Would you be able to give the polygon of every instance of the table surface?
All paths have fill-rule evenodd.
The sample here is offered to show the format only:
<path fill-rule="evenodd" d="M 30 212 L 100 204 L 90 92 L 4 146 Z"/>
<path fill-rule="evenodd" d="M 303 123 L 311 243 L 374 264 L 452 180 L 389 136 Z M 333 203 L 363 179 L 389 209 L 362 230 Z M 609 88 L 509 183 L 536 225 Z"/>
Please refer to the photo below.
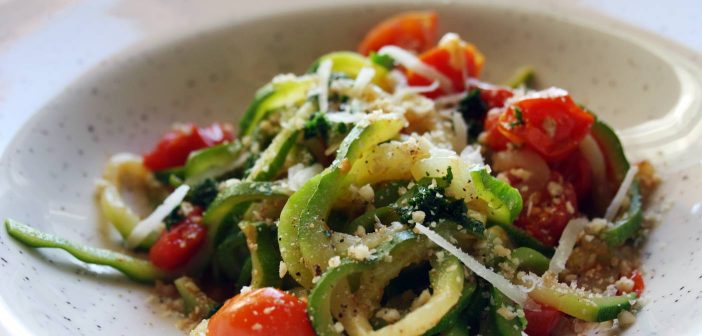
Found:
<path fill-rule="evenodd" d="M 313 5 L 321 0 L 298 0 L 294 2 L 278 0 L 259 0 L 252 2 L 221 0 L 188 1 L 148 0 L 137 1 L 117 0 L 0 0 L 0 126 L 0 153 L 25 121 L 65 88 L 67 84 L 111 56 L 136 44 L 148 43 L 167 33 L 201 25 L 206 22 L 255 16 L 275 8 Z M 559 15 L 576 15 L 582 11 L 617 20 L 635 26 L 681 45 L 695 53 L 702 54 L 702 36 L 697 18 L 702 11 L 702 1 L 690 0 L 670 0 L 662 7 L 660 2 L 651 0 L 580 0 L 567 2 L 552 0 L 531 0 L 527 6 L 539 6 Z"/>

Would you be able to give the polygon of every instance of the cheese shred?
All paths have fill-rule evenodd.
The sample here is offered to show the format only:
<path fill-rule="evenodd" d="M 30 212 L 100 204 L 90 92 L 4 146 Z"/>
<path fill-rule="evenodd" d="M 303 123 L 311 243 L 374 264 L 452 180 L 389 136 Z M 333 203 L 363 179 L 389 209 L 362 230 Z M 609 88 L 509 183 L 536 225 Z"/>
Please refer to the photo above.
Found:
<path fill-rule="evenodd" d="M 424 235 L 436 244 L 458 258 L 461 262 L 478 276 L 486 280 L 501 292 L 519 305 L 524 305 L 527 300 L 527 292 L 513 284 L 503 276 L 489 269 L 477 260 L 449 242 L 439 235 L 430 229 L 420 224 L 415 224 L 415 230 Z"/>

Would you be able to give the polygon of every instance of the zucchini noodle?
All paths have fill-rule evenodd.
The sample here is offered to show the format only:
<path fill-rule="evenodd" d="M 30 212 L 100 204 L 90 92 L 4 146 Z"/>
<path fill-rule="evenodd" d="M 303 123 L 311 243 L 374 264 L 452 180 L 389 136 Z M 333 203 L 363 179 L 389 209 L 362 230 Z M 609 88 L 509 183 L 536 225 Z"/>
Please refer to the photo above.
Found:
<path fill-rule="evenodd" d="M 142 196 L 151 197 L 163 197 L 164 191 L 155 180 L 152 173 L 143 166 L 141 157 L 126 153 L 122 153 L 113 156 L 109 161 L 103 173 L 103 179 L 99 180 L 97 190 L 101 211 L 106 218 L 117 230 L 125 240 L 130 236 L 133 230 L 139 223 L 141 219 L 137 212 L 125 200 L 122 196 L 123 188 L 138 188 L 142 190 Z M 152 235 L 144 241 L 145 248 L 151 245 L 155 239 L 156 235 Z M 151 201 L 142 199 L 142 203 Z M 145 240 L 143 239 L 135 245 Z"/>

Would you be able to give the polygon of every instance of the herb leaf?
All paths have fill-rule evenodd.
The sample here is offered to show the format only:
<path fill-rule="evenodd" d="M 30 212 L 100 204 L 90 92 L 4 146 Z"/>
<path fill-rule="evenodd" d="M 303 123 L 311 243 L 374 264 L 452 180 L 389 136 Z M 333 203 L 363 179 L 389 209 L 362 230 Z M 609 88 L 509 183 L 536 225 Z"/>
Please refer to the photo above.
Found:
<path fill-rule="evenodd" d="M 521 126 L 525 124 L 523 119 L 523 115 L 522 110 L 521 108 L 517 106 L 513 106 L 515 121 L 509 123 L 510 127 L 512 127 Z"/>
<path fill-rule="evenodd" d="M 467 96 L 459 102 L 458 111 L 462 116 L 468 128 L 468 139 L 471 143 L 475 142 L 480 134 L 483 130 L 485 118 L 487 114 L 487 106 L 481 98 L 481 91 L 478 89 L 474 89 L 469 92 Z"/>
<path fill-rule="evenodd" d="M 394 69 L 395 65 L 394 63 L 394 59 L 388 55 L 384 54 L 379 54 L 374 52 L 370 52 L 372 53 L 368 56 L 370 60 L 374 63 L 383 67 L 389 71 Z"/>

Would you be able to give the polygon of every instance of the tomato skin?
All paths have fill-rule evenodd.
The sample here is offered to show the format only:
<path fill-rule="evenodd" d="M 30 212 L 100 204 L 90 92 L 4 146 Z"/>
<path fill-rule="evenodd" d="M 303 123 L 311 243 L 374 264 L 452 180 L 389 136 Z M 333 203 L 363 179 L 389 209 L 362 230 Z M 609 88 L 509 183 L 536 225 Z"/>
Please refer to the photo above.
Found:
<path fill-rule="evenodd" d="M 419 56 L 420 60 L 424 63 L 434 68 L 449 78 L 453 86 L 453 92 L 460 92 L 466 90 L 465 76 L 474 77 L 478 77 L 481 71 L 484 60 L 484 56 L 471 44 L 463 42 L 458 52 L 462 53 L 465 68 L 456 67 L 452 62 L 452 47 L 440 45 L 425 52 Z M 431 85 L 432 81 L 418 74 L 411 71 L 407 71 L 407 81 L 410 86 L 424 86 Z M 429 98 L 435 98 L 452 92 L 445 92 L 442 88 L 438 88 L 430 92 L 422 93 Z"/>
<path fill-rule="evenodd" d="M 563 176 L 565 180 L 571 183 L 575 189 L 578 199 L 586 199 L 590 194 L 592 183 L 592 171 L 589 164 L 580 151 L 575 151 L 562 160 L 552 164 L 552 168 L 559 172 Z"/>
<path fill-rule="evenodd" d="M 514 144 L 525 144 L 538 152 L 549 162 L 554 162 L 562 159 L 575 150 L 582 139 L 589 134 L 591 126 L 594 122 L 594 117 L 576 105 L 569 95 L 555 97 L 542 97 L 522 99 L 510 105 L 500 117 L 497 129 Z M 521 119 L 516 116 L 521 114 Z"/>
<path fill-rule="evenodd" d="M 378 50 L 387 45 L 394 45 L 409 50 L 417 52 L 422 52 L 430 48 L 435 45 L 438 37 L 438 31 L 437 27 L 438 17 L 436 12 L 432 11 L 410 11 L 393 16 L 381 22 L 372 28 L 366 35 L 358 47 L 359 54 L 367 55 Z"/>
<path fill-rule="evenodd" d="M 497 128 L 497 126 L 501 112 L 497 109 L 493 109 L 488 112 L 484 124 L 484 132 L 480 135 L 479 141 L 484 144 L 489 148 L 494 151 L 502 151 L 507 149 L 509 141 Z"/>
<path fill-rule="evenodd" d="M 513 95 L 513 91 L 503 88 L 492 88 L 490 89 L 481 89 L 481 98 L 488 108 L 488 109 L 495 108 L 499 108 L 503 107 L 507 99 L 511 98 Z"/>
<path fill-rule="evenodd" d="M 551 334 L 557 325 L 560 319 L 563 314 L 557 310 L 547 306 L 541 306 L 540 310 L 536 310 L 525 308 L 524 311 L 527 322 L 527 326 L 524 332 L 530 336 L 547 336 Z"/>
<path fill-rule="evenodd" d="M 637 297 L 641 297 L 641 294 L 645 288 L 645 284 L 642 273 L 638 270 L 634 270 L 630 275 L 628 278 L 631 279 L 634 283 L 632 290 L 633 293 L 634 291 L 637 295 Z M 620 291 L 618 291 L 618 295 L 625 294 Z"/>
<path fill-rule="evenodd" d="M 202 224 L 202 209 L 196 206 L 195 209 L 183 220 L 175 225 L 168 231 L 163 233 L 149 251 L 149 259 L 157 267 L 167 270 L 172 270 L 184 265 L 193 257 L 204 243 L 206 236 L 206 229 Z"/>
<path fill-rule="evenodd" d="M 193 151 L 218 144 L 223 142 L 233 140 L 233 134 L 230 126 L 214 123 L 210 126 L 198 128 L 195 124 L 189 123 L 175 127 L 164 135 L 150 152 L 145 154 L 143 160 L 146 167 L 152 171 L 157 171 L 180 166 L 186 162 L 189 155 Z"/>
<path fill-rule="evenodd" d="M 577 198 L 574 187 L 568 182 L 563 180 L 563 176 L 553 170 L 546 187 L 541 190 L 531 192 L 528 198 L 524 199 L 524 207 L 518 218 L 515 220 L 514 225 L 523 229 L 532 236 L 548 246 L 555 246 L 568 222 L 578 214 L 578 205 Z M 506 174 L 512 185 L 519 189 L 518 178 L 508 173 Z M 552 183 L 560 187 L 554 188 L 548 188 Z"/>
<path fill-rule="evenodd" d="M 640 297 L 642 292 L 645 288 L 645 285 L 642 273 L 637 270 L 635 270 L 630 277 L 634 282 L 634 284 L 633 291 L 636 292 L 638 297 Z"/>
<path fill-rule="evenodd" d="M 207 332 L 207 336 L 227 336 L 231 335 L 244 336 L 267 335 L 281 335 L 314 336 L 315 333 L 308 319 L 306 311 L 306 302 L 299 299 L 293 295 L 271 287 L 255 289 L 247 293 L 240 294 L 226 301 L 222 307 L 209 320 Z"/>

